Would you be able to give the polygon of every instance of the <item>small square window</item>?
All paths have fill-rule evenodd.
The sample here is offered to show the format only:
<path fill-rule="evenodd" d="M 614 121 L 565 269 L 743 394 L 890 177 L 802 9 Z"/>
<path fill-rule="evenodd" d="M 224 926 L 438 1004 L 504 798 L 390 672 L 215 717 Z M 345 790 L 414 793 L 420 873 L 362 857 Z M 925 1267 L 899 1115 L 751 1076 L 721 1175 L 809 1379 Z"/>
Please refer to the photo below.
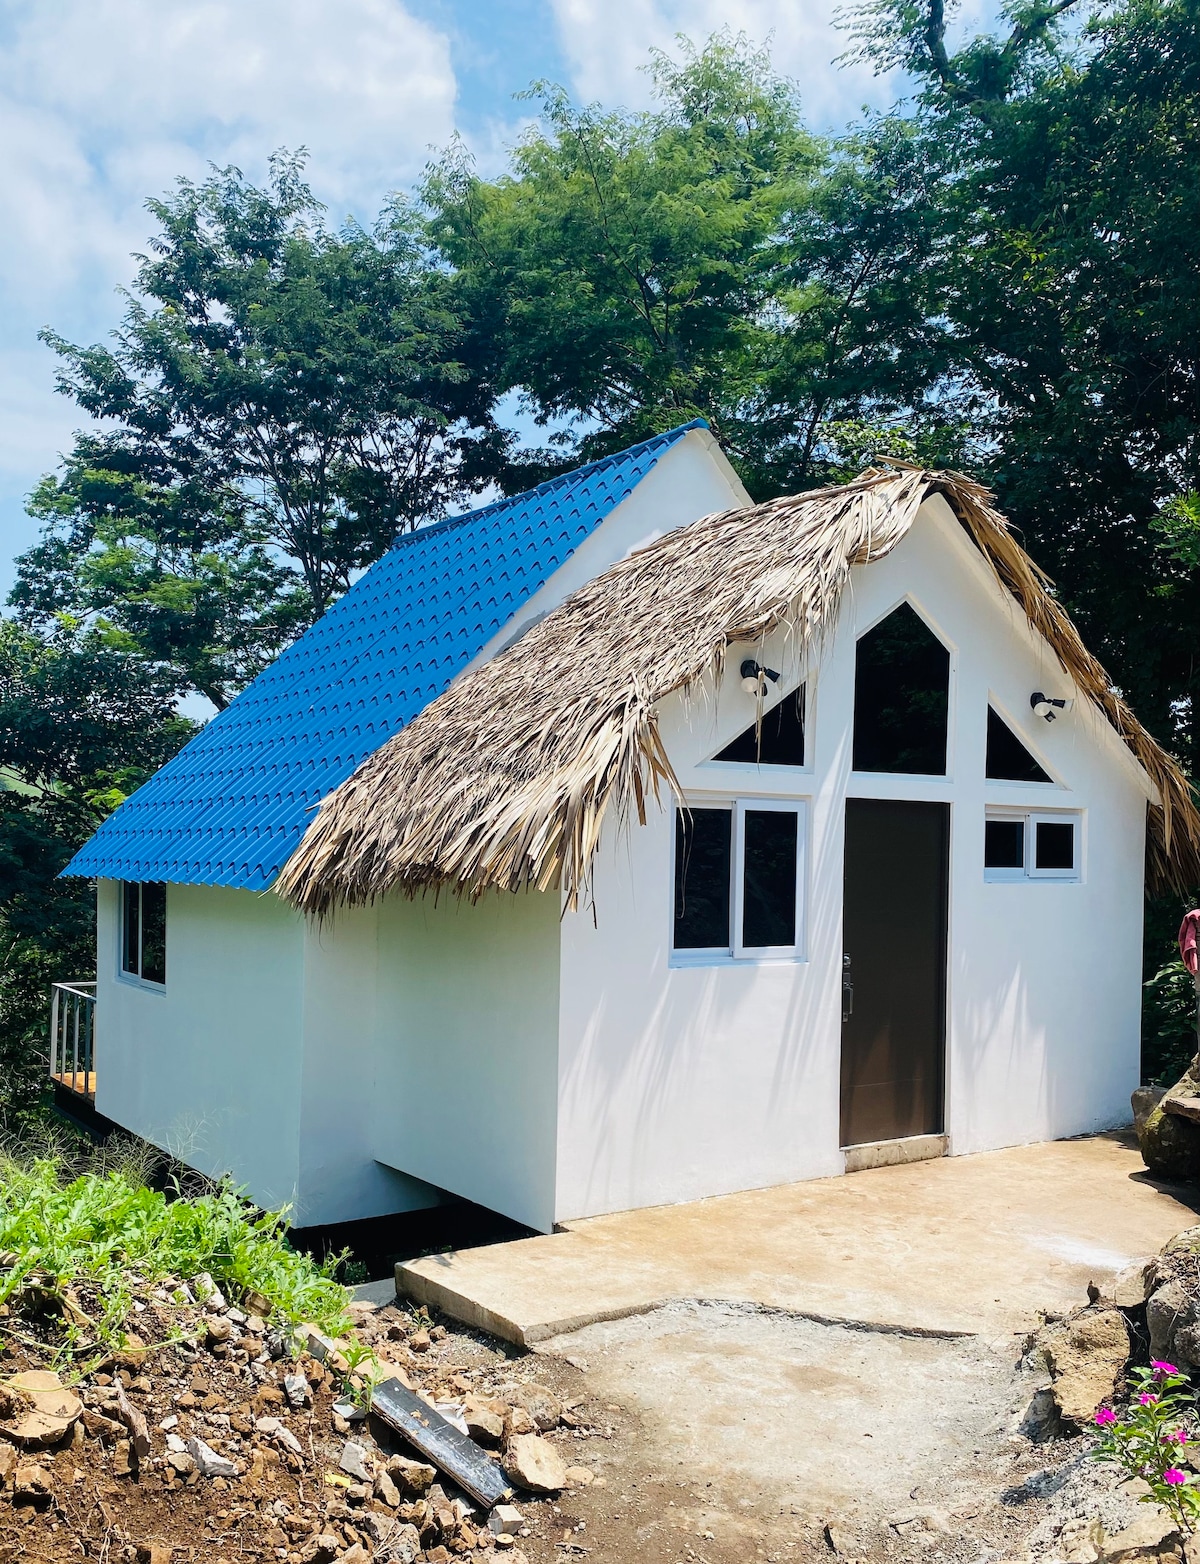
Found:
<path fill-rule="evenodd" d="M 1031 823 L 1034 831 L 1032 859 L 1029 872 L 1032 877 L 1049 878 L 1074 878 L 1078 871 L 1078 832 L 1076 820 L 1058 817 L 1032 819 Z"/>
<path fill-rule="evenodd" d="M 674 879 L 673 950 L 692 959 L 795 959 L 801 944 L 801 805 L 794 801 L 739 800 L 723 807 L 680 808 L 676 813 Z"/>
<path fill-rule="evenodd" d="M 985 824 L 985 842 L 984 865 L 988 869 L 1025 871 L 1025 819 L 996 818 L 987 820 Z"/>

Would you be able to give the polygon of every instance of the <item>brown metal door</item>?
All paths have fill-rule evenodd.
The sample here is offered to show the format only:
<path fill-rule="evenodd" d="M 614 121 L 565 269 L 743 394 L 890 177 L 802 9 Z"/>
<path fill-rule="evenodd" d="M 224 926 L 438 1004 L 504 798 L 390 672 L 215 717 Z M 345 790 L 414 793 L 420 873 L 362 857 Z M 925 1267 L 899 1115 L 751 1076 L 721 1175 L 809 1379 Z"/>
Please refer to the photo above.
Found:
<path fill-rule="evenodd" d="M 844 897 L 844 969 L 841 1073 L 841 1144 L 852 1145 L 942 1131 L 943 1099 L 949 806 L 935 803 L 851 799 L 846 802 Z"/>

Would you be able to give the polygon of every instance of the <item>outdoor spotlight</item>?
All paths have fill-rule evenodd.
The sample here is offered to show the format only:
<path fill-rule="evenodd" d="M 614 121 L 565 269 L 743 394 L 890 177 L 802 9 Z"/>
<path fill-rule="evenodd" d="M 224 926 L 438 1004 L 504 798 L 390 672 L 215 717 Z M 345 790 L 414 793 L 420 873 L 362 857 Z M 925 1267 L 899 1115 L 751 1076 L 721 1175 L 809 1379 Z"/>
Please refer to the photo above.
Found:
<path fill-rule="evenodd" d="M 742 687 L 748 695 L 757 698 L 766 693 L 766 681 L 779 682 L 780 674 L 776 671 L 761 665 L 755 659 L 746 659 L 740 665 L 740 675 Z"/>
<path fill-rule="evenodd" d="M 1032 694 L 1030 698 L 1030 704 L 1034 714 L 1049 722 L 1053 722 L 1060 712 L 1069 712 L 1073 706 L 1073 700 L 1069 698 L 1056 698 L 1050 697 L 1039 691 Z"/>

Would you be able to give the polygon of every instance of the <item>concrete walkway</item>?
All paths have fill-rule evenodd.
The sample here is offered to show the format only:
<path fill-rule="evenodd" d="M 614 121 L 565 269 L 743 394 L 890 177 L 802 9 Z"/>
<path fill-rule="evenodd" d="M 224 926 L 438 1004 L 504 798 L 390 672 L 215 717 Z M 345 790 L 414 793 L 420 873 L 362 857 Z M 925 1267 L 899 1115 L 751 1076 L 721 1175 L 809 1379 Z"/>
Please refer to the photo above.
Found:
<path fill-rule="evenodd" d="M 514 1343 L 527 1345 L 597 1322 L 642 1313 L 670 1299 L 725 1300 L 758 1304 L 819 1320 L 857 1323 L 929 1335 L 995 1335 L 1035 1324 L 1039 1308 L 1064 1309 L 1085 1301 L 1088 1281 L 1101 1282 L 1136 1258 L 1148 1257 L 1177 1232 L 1198 1222 L 1196 1192 L 1151 1183 L 1130 1138 L 1107 1135 L 900 1166 L 575 1222 L 555 1234 L 419 1259 L 397 1267 L 397 1290 Z"/>

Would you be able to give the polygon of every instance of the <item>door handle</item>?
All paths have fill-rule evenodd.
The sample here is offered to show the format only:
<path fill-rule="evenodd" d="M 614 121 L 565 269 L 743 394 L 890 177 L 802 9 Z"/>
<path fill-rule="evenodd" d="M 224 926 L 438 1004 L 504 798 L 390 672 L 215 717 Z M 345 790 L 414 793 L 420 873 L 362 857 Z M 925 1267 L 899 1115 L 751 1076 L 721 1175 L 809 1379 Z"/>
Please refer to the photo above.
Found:
<path fill-rule="evenodd" d="M 842 1023 L 848 1022 L 852 1018 L 854 1001 L 854 987 L 851 975 L 851 959 L 848 953 L 843 955 L 842 994 Z"/>

